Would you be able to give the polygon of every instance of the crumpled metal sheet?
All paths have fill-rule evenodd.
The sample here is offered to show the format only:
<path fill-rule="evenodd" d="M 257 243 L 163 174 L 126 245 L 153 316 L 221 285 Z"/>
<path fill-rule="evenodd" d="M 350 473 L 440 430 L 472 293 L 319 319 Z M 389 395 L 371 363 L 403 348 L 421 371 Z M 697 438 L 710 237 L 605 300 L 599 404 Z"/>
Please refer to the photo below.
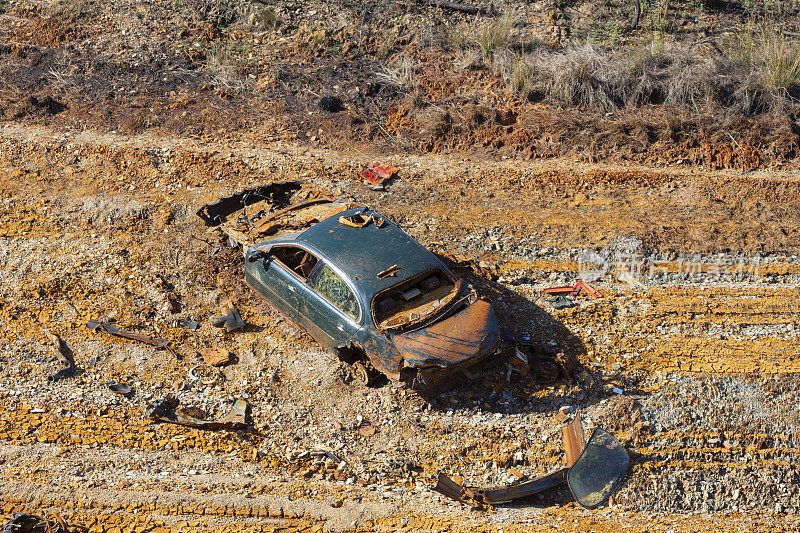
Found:
<path fill-rule="evenodd" d="M 60 516 L 56 515 L 51 519 L 37 515 L 20 512 L 16 512 L 12 517 L 3 527 L 0 533 L 65 533 L 69 530 L 66 523 Z"/>
<path fill-rule="evenodd" d="M 228 413 L 221 418 L 214 420 L 203 420 L 178 409 L 179 401 L 174 395 L 170 394 L 163 400 L 153 404 L 146 409 L 146 416 L 152 420 L 160 422 L 171 423 L 202 429 L 242 429 L 248 426 L 247 419 L 248 403 L 242 399 L 238 399 Z"/>
<path fill-rule="evenodd" d="M 226 314 L 220 315 L 213 315 L 209 317 L 209 321 L 214 327 L 223 328 L 223 327 L 229 331 L 232 331 L 240 329 L 245 326 L 245 323 L 238 311 L 235 308 L 231 307 Z"/>

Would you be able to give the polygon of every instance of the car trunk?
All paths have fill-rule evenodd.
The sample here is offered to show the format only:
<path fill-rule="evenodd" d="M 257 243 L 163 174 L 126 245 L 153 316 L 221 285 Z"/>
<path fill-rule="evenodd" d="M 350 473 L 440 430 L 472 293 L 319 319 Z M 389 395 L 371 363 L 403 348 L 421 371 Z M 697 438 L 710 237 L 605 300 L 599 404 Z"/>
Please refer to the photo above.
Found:
<path fill-rule="evenodd" d="M 472 304 L 443 320 L 410 332 L 392 335 L 392 340 L 406 362 L 406 366 L 414 368 L 447 367 L 456 365 L 494 349 L 499 338 L 499 329 L 496 316 L 491 304 L 483 300 L 478 300 Z"/>

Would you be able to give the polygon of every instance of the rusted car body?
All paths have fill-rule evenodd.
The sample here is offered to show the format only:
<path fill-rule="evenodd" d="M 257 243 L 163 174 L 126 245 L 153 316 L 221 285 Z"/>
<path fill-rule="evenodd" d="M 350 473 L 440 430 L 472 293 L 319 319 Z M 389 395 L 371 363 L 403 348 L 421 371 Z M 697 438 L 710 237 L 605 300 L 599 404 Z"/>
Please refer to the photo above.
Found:
<path fill-rule="evenodd" d="M 357 377 L 366 382 L 375 371 L 429 393 L 435 393 L 469 375 L 498 352 L 501 342 L 496 315 L 490 303 L 478 298 L 473 288 L 450 271 L 441 260 L 381 214 L 362 205 L 328 195 L 303 182 L 283 182 L 244 191 L 202 207 L 198 214 L 208 225 L 219 229 L 244 248 L 246 283 L 322 344 L 336 351 L 341 358 L 354 365 Z"/>

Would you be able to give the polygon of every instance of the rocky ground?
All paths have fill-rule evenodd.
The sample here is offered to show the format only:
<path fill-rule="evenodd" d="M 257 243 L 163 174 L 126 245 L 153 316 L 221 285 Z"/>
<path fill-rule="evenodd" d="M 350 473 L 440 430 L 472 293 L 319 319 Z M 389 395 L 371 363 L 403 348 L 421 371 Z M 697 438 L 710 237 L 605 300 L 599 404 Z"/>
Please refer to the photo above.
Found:
<path fill-rule="evenodd" d="M 2 292 L 0 306 L 3 367 L 0 371 L 2 511 L 56 512 L 91 531 L 464 530 L 792 530 L 798 528 L 797 301 L 800 272 L 791 199 L 799 181 L 795 171 L 761 171 L 749 174 L 587 165 L 561 160 L 539 163 L 465 161 L 457 157 L 396 154 L 390 158 L 403 170 L 385 192 L 368 190 L 356 176 L 366 156 L 282 142 L 210 143 L 178 138 L 105 134 L 9 125 L 0 130 Z M 497 308 L 502 324 L 580 358 L 595 379 L 589 388 L 570 381 L 545 386 L 502 366 L 429 402 L 387 383 L 369 389 L 354 382 L 349 368 L 278 316 L 243 284 L 240 253 L 208 232 L 194 212 L 205 202 L 249 185 L 300 177 L 378 207 L 431 249 L 473 263 L 481 273 L 460 269 Z M 459 474 L 476 485 L 510 482 L 514 470 L 533 476 L 563 465 L 559 408 L 579 409 L 588 427 L 601 426 L 616 434 L 632 456 L 632 469 L 610 505 L 594 511 L 580 510 L 565 490 L 488 511 L 472 511 L 431 491 L 437 473 Z M 171 393 L 210 416 L 225 414 L 238 397 L 252 405 L 252 430 L 204 431 L 148 421 L 145 407 Z M 171 340 L 175 353 L 89 331 L 87 320 L 112 316 L 125 328 Z M 555 311 L 540 289 L 573 281 L 580 274 L 603 294 L 599 299 L 576 297 L 577 307 Z M 188 377 L 206 347 L 226 347 L 236 358 L 206 385 Z M 78 375 L 49 384 L 46 377 L 59 368 L 44 330 L 60 335 L 76 356 Z M 249 325 L 236 333 L 211 328 L 207 316 L 224 308 L 231 299 Z M 131 397 L 117 396 L 106 386 L 115 380 L 134 386 Z M 201 323 L 195 332 L 179 325 L 184 317 Z M 728 208 L 733 198 L 753 210 Z"/>
<path fill-rule="evenodd" d="M 508 17 L 469 15 L 423 2 L 231 2 L 220 0 L 76 1 L 0 0 L 0 441 L 0 521 L 19 511 L 63 516 L 78 530 L 97 532 L 258 531 L 799 531 L 798 409 L 800 244 L 799 76 L 765 87 L 757 52 L 776 34 L 789 59 L 798 43 L 796 2 L 645 2 L 639 26 L 632 28 L 631 2 L 620 0 L 493 2 Z M 195 213 L 201 205 L 243 188 L 288 179 L 303 179 L 381 210 L 427 247 L 458 262 L 456 269 L 493 303 L 503 327 L 579 359 L 592 379 L 544 384 L 503 365 L 430 401 L 384 381 L 369 389 L 355 382 L 350 368 L 274 312 L 243 283 L 242 253 L 209 231 Z M 471 485 L 502 484 L 563 466 L 560 425 L 579 411 L 587 428 L 604 427 L 628 449 L 633 466 L 611 503 L 591 512 L 576 506 L 566 488 L 493 509 L 472 510 L 431 491 L 439 472 L 461 476 Z M 249 429 L 208 431 L 150 422 L 144 410 L 170 393 L 205 417 L 223 416 L 239 398 L 249 402 L 252 421 Z M 87 320 L 103 317 L 133 331 L 170 340 L 172 352 L 90 331 Z M 579 276 L 601 291 L 600 299 L 578 296 L 572 308 L 556 309 L 542 288 L 573 283 Z M 365 187 L 357 172 L 377 160 L 401 167 L 384 192 Z M 47 382 L 60 367 L 47 332 L 61 336 L 79 367 L 71 377 Z M 207 319 L 234 304 L 248 325 L 232 333 L 212 327 Z M 227 349 L 234 357 L 216 373 L 203 366 L 203 349 Z M 640 96 L 597 102 L 617 82 Z M 122 397 L 108 388 L 112 382 L 132 385 L 133 393 Z M 551 62 L 560 84 L 536 73 Z"/>

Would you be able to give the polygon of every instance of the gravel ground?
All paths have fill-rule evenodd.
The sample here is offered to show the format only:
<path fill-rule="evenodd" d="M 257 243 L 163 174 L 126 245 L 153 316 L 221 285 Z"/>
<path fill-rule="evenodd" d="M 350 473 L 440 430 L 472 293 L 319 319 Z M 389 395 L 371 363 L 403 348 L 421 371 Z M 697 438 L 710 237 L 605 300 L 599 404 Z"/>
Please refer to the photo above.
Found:
<path fill-rule="evenodd" d="M 350 369 L 265 305 L 242 282 L 241 254 L 206 232 L 192 212 L 200 203 L 250 180 L 189 150 L 175 152 L 190 175 L 181 187 L 162 169 L 134 169 L 137 180 L 116 181 L 99 156 L 109 145 L 47 151 L 16 142 L 0 164 L 15 179 L 3 181 L 0 230 L 0 347 L 0 470 L 4 515 L 17 510 L 54 509 L 94 530 L 299 530 L 323 526 L 333 530 L 633 530 L 792 530 L 798 527 L 796 450 L 798 430 L 796 333 L 800 325 L 795 309 L 800 262 L 793 255 L 718 253 L 681 258 L 625 235 L 603 246 L 558 247 L 544 238 L 520 237 L 513 223 L 498 221 L 490 231 L 476 230 L 468 218 L 440 223 L 426 212 L 433 208 L 401 181 L 382 195 L 351 185 L 359 199 L 392 206 L 391 215 L 430 248 L 463 259 L 459 269 L 495 307 L 503 325 L 517 333 L 531 333 L 548 348 L 578 356 L 594 379 L 589 388 L 573 380 L 543 385 L 502 365 L 430 402 L 388 382 L 369 389 L 354 382 Z M 591 512 L 577 508 L 567 490 L 556 490 L 526 501 L 488 511 L 471 511 L 432 492 L 437 473 L 459 474 L 476 486 L 511 482 L 515 469 L 533 477 L 562 466 L 559 410 L 580 411 L 587 428 L 603 427 L 614 433 L 632 456 L 632 468 L 612 504 Z M 143 416 L 146 407 L 170 393 L 210 416 L 223 415 L 239 397 L 252 405 L 252 430 L 209 432 L 150 422 Z M 593 282 L 602 298 L 576 297 L 576 308 L 555 310 L 541 288 L 575 281 L 587 249 L 606 261 Z M 114 316 L 123 327 L 171 340 L 177 354 L 87 330 L 87 319 Z M 206 347 L 224 347 L 236 355 L 215 384 L 194 383 L 187 377 Z M 305 154 L 273 152 L 268 156 L 288 174 L 308 175 L 321 185 L 338 185 Z M 46 377 L 59 368 L 43 330 L 59 334 L 74 353 L 79 373 L 54 383 Z M 249 325 L 236 333 L 211 328 L 207 319 L 231 299 Z M 625 277 L 621 253 L 664 267 L 665 277 Z M 92 178 L 67 178 L 76 149 Z M 133 396 L 123 398 L 107 390 L 110 380 L 132 384 Z M 681 270 L 687 261 L 707 265 L 690 276 Z M 184 317 L 201 322 L 196 332 L 177 325 Z M 424 186 L 429 169 L 421 164 L 418 184 Z M 211 167 L 220 178 L 197 178 Z M 759 273 L 735 265 L 759 263 Z"/>

